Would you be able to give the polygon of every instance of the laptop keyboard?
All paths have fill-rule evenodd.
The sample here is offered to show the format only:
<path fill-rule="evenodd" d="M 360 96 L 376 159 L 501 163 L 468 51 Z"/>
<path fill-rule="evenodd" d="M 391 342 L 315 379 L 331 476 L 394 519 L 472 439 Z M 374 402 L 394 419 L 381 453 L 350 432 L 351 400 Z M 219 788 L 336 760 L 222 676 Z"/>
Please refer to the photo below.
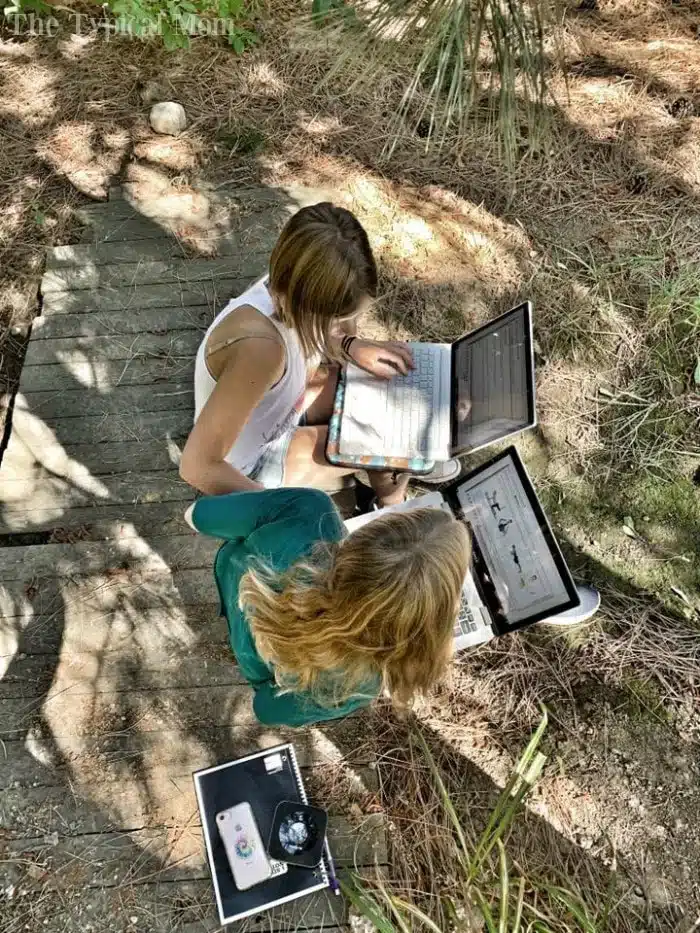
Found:
<path fill-rule="evenodd" d="M 473 611 L 467 602 L 463 598 L 460 609 L 454 629 L 454 637 L 475 632 L 480 628 L 484 627 L 483 622 L 478 621 Z"/>
<path fill-rule="evenodd" d="M 387 410 L 393 412 L 393 417 L 387 420 L 384 437 L 385 450 L 408 455 L 432 451 L 440 446 L 439 415 L 440 410 L 441 356 L 436 347 L 411 345 L 415 368 L 404 377 L 393 379 L 387 383 Z"/>

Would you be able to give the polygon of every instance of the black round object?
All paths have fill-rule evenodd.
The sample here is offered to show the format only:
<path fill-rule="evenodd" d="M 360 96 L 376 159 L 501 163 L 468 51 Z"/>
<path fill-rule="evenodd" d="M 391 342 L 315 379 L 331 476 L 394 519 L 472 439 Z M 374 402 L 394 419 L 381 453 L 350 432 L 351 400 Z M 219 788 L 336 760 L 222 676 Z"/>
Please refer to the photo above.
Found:
<path fill-rule="evenodd" d="M 327 815 L 324 810 L 295 801 L 283 801 L 276 807 L 268 847 L 269 856 L 281 861 L 310 868 L 316 867 L 321 859 L 327 824 Z"/>

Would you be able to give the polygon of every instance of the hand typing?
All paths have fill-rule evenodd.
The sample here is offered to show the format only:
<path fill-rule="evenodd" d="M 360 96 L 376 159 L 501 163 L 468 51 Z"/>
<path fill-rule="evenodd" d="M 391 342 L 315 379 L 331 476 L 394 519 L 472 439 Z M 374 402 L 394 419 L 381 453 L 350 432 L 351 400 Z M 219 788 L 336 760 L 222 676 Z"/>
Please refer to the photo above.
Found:
<path fill-rule="evenodd" d="M 349 355 L 358 367 L 382 379 L 390 379 L 398 374 L 407 375 L 414 367 L 411 351 L 406 343 L 393 341 L 387 342 L 365 340 L 357 338 L 350 345 Z"/>

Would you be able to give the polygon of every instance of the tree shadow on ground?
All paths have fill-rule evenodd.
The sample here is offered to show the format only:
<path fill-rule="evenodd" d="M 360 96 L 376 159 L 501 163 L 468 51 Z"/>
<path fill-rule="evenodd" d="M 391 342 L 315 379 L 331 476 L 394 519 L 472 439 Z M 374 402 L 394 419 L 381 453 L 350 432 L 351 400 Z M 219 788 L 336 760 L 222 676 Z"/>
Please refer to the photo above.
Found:
<path fill-rule="evenodd" d="M 447 924 L 447 898 L 453 896 L 458 907 L 463 896 L 459 878 L 457 841 L 425 762 L 412 743 L 417 730 L 425 736 L 472 849 L 501 793 L 502 785 L 474 761 L 469 751 L 448 742 L 444 728 L 435 728 L 422 717 L 398 717 L 388 709 L 363 714 L 370 745 L 377 749 L 381 796 L 392 826 L 389 878 L 397 895 L 418 899 L 441 926 Z M 667 930 L 674 927 L 680 916 L 675 905 L 653 912 L 642 897 L 634 894 L 636 867 L 622 856 L 614 879 L 609 861 L 582 848 L 556 828 L 553 814 L 538 797 L 515 822 L 513 830 L 506 838 L 508 854 L 518 873 L 538 883 L 560 884 L 582 894 L 592 916 L 602 916 L 607 902 L 612 908 L 608 929 L 616 931 Z M 348 798 L 354 805 L 358 821 L 363 799 L 348 792 Z M 492 888 L 483 891 L 487 899 L 498 897 Z M 350 754 L 357 750 L 340 746 Z"/>

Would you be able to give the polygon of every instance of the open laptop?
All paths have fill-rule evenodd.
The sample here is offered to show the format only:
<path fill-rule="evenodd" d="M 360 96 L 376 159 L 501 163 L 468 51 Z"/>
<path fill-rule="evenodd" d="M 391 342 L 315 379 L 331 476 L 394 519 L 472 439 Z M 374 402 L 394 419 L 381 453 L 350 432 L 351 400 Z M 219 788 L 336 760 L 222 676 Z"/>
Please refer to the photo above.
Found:
<path fill-rule="evenodd" d="M 353 365 L 347 366 L 344 405 L 339 438 L 339 455 L 364 455 L 442 461 L 474 451 L 536 424 L 531 303 L 526 302 L 450 344 L 410 343 L 416 368 L 407 375 L 381 380 Z"/>
<path fill-rule="evenodd" d="M 460 612 L 455 624 L 455 650 L 480 644 L 580 605 L 580 597 L 526 470 L 515 448 L 511 446 L 507 450 L 440 491 L 417 497 L 402 504 L 350 519 L 345 523 L 350 533 L 364 524 L 392 511 L 431 507 L 446 509 L 468 525 L 471 534 L 473 555 L 470 568 L 464 583 Z"/>

